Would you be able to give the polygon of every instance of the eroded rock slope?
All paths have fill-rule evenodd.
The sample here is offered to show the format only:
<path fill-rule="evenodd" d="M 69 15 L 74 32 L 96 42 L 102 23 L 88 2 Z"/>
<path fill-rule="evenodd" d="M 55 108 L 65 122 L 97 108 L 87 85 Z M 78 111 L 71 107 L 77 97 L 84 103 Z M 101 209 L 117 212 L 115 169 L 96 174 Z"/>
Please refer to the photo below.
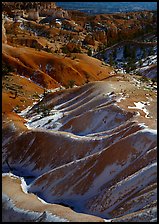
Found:
<path fill-rule="evenodd" d="M 156 95 L 154 91 L 149 96 L 149 90 L 143 90 L 142 84 L 137 86 L 133 77 L 124 75 L 117 78 L 110 78 L 106 81 L 89 83 L 83 86 L 67 90 L 62 90 L 48 94 L 38 103 L 31 108 L 20 113 L 19 116 L 24 117 L 23 126 L 18 124 L 14 121 L 6 123 L 4 127 L 3 146 L 3 168 L 6 173 L 10 167 L 13 173 L 20 176 L 24 176 L 28 182 L 27 192 L 36 194 L 41 198 L 47 202 L 61 204 L 73 208 L 76 212 L 80 212 L 93 215 L 107 219 L 111 219 L 111 221 L 156 220 L 156 202 L 157 198 L 156 191 L 157 172 L 156 155 L 157 146 L 156 117 L 156 113 L 154 103 L 156 100 Z M 120 86 L 118 80 L 120 79 Z"/>

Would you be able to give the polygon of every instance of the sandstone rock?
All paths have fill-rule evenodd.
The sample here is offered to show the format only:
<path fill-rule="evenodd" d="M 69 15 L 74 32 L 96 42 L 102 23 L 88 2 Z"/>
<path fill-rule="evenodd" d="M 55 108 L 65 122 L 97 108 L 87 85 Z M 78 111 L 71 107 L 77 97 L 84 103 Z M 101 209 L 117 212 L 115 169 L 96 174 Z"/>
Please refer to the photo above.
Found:
<path fill-rule="evenodd" d="M 69 52 L 73 53 L 73 52 L 77 53 L 80 52 L 81 48 L 80 49 L 80 44 L 72 43 L 68 43 L 66 46 Z"/>
<path fill-rule="evenodd" d="M 24 10 L 15 10 L 15 15 L 22 17 L 24 16 Z"/>
<path fill-rule="evenodd" d="M 84 41 L 86 44 L 93 45 L 94 47 L 95 43 L 95 39 L 94 36 L 93 36 L 89 34 L 85 37 Z"/>
<path fill-rule="evenodd" d="M 64 10 L 60 8 L 51 8 L 47 9 L 41 8 L 39 11 L 39 15 L 42 16 L 51 16 L 55 18 L 67 18 L 69 17 L 67 11 Z"/>
<path fill-rule="evenodd" d="M 36 20 L 34 21 L 39 20 L 39 12 L 33 9 L 30 9 L 28 13 L 28 19 L 34 20 Z"/>
<path fill-rule="evenodd" d="M 106 44 L 107 43 L 107 39 L 106 32 L 102 30 L 98 30 L 100 31 L 95 31 L 93 34 L 93 36 L 96 38 L 94 39 L 98 41 Z"/>
<path fill-rule="evenodd" d="M 7 41 L 6 30 L 4 26 L 4 20 L 2 20 L 2 43 L 5 43 L 6 45 Z"/>
<path fill-rule="evenodd" d="M 118 31 L 116 26 L 112 24 L 110 28 L 108 28 L 107 32 L 107 36 L 108 40 L 111 39 L 112 40 L 116 40 L 118 36 Z"/>

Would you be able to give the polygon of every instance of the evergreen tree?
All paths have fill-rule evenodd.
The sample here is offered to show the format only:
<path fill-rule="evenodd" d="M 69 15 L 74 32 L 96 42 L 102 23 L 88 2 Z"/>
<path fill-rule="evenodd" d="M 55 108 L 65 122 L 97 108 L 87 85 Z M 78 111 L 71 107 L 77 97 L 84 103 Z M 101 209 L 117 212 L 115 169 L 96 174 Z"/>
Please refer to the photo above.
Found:
<path fill-rule="evenodd" d="M 139 61 L 139 66 L 141 67 L 143 63 L 141 59 Z"/>
<path fill-rule="evenodd" d="M 153 55 L 154 54 L 154 50 L 155 49 L 151 48 L 149 50 L 149 55 Z"/>
<path fill-rule="evenodd" d="M 87 54 L 88 56 L 92 56 L 92 52 L 91 48 L 89 48 Z"/>
<path fill-rule="evenodd" d="M 113 55 L 111 53 L 109 59 L 109 63 L 112 67 L 114 64 Z"/>
<path fill-rule="evenodd" d="M 114 60 L 116 59 L 117 55 L 117 49 L 115 48 L 113 52 L 113 56 Z"/>
<path fill-rule="evenodd" d="M 146 58 L 147 57 L 147 53 L 145 47 L 143 50 L 142 58 Z"/>
<path fill-rule="evenodd" d="M 10 73 L 15 71 L 15 69 L 11 66 L 9 65 L 11 64 L 7 64 L 3 62 L 2 63 L 2 76 L 10 75 Z"/>
<path fill-rule="evenodd" d="M 134 48 L 136 47 L 132 48 L 131 55 L 132 60 L 135 61 L 136 59 L 136 48 Z"/>
<path fill-rule="evenodd" d="M 129 57 L 129 61 L 128 59 L 126 66 L 125 64 L 125 69 L 128 74 L 129 72 L 136 69 L 136 66 L 135 61 L 130 58 Z"/>
<path fill-rule="evenodd" d="M 126 58 L 131 57 L 131 51 L 129 46 L 127 45 L 125 45 L 123 53 L 125 59 Z"/>
<path fill-rule="evenodd" d="M 68 80 L 68 83 L 67 88 L 73 88 L 73 87 L 75 84 L 75 80 Z"/>

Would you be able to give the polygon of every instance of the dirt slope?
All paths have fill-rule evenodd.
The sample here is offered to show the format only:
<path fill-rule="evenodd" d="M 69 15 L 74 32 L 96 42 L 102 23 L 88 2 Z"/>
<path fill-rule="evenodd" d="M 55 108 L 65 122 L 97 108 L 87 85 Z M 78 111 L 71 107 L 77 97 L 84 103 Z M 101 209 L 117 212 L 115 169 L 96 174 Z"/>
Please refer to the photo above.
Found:
<path fill-rule="evenodd" d="M 102 65 L 102 62 L 96 59 L 90 57 L 86 55 L 74 54 L 74 60 L 66 57 L 56 55 L 42 51 L 36 51 L 35 49 L 24 47 L 13 47 L 9 45 L 3 44 L 2 49 L 2 59 L 4 62 L 8 62 L 17 69 L 18 74 L 30 78 L 34 82 L 46 88 L 54 88 L 60 85 L 67 86 L 70 80 L 74 80 L 75 84 L 78 85 L 84 84 L 87 80 L 92 81 L 100 80 L 108 77 L 113 74 L 113 69 L 108 66 Z"/>

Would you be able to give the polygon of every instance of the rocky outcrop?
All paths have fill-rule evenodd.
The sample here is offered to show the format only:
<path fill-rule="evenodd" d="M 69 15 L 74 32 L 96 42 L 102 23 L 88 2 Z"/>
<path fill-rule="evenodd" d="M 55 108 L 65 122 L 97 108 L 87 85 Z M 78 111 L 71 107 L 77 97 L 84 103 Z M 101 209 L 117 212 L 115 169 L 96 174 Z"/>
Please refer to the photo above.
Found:
<path fill-rule="evenodd" d="M 36 21 L 37 20 L 39 20 L 39 12 L 33 9 L 30 9 L 28 12 L 28 19 Z"/>
<path fill-rule="evenodd" d="M 84 40 L 85 43 L 91 45 L 93 45 L 94 47 L 95 43 L 95 40 L 94 36 L 93 36 L 90 34 L 86 35 L 86 36 Z"/>
<path fill-rule="evenodd" d="M 5 43 L 6 45 L 7 41 L 6 30 L 4 26 L 4 20 L 2 20 L 2 43 Z"/>
<path fill-rule="evenodd" d="M 23 10 L 36 9 L 45 9 L 56 8 L 56 6 L 55 2 L 2 2 L 3 9 L 8 8 L 6 7 L 10 7 L 11 10 L 20 10 L 25 9 Z"/>
<path fill-rule="evenodd" d="M 53 8 L 47 9 L 41 8 L 43 9 L 39 10 L 39 15 L 42 16 L 52 16 L 56 18 L 68 18 L 69 17 L 67 11 L 64 10 L 60 8 Z"/>
<path fill-rule="evenodd" d="M 118 30 L 116 26 L 114 25 L 111 26 L 111 27 L 107 29 L 107 36 L 108 42 L 116 40 L 114 41 L 116 41 L 118 37 Z"/>
<path fill-rule="evenodd" d="M 15 15 L 18 16 L 23 17 L 24 15 L 24 10 L 15 10 Z"/>
<path fill-rule="evenodd" d="M 25 46 L 28 47 L 34 48 L 38 50 L 42 50 L 44 47 L 37 39 L 31 38 L 18 38 L 13 40 L 14 42 L 14 44 L 19 45 Z"/>
<path fill-rule="evenodd" d="M 95 31 L 93 34 L 93 35 L 95 39 L 96 40 L 102 43 L 107 44 L 107 36 L 105 31 L 99 30 L 100 31 Z"/>
<path fill-rule="evenodd" d="M 84 29 L 88 32 L 90 32 L 90 35 L 95 36 L 95 39 L 100 41 L 103 43 L 105 37 L 104 37 L 106 34 L 106 38 L 109 45 L 113 45 L 113 44 L 118 42 L 119 41 L 127 39 L 132 39 L 138 36 L 140 36 L 147 33 L 155 32 L 156 30 L 156 20 L 157 22 L 156 13 L 154 12 L 146 11 L 144 11 L 139 12 L 135 12 L 116 14 L 106 14 L 93 16 L 91 15 L 89 16 L 83 15 L 83 20 L 81 16 L 82 15 L 76 16 L 72 13 L 73 14 L 70 14 L 72 19 L 77 23 L 83 26 L 83 30 Z M 88 35 L 87 39 L 91 39 Z"/>
<path fill-rule="evenodd" d="M 10 8 L 10 12 L 11 10 L 14 15 L 16 13 L 13 11 L 19 11 L 24 10 L 27 12 L 28 16 L 29 19 L 33 20 L 37 20 L 39 19 L 39 15 L 42 16 L 53 16 L 57 18 L 67 18 L 69 17 L 67 11 L 61 8 L 56 6 L 55 2 L 7 2 L 3 2 L 3 10 L 8 11 Z"/>
<path fill-rule="evenodd" d="M 68 43 L 66 46 L 69 52 L 74 53 L 72 52 L 76 53 L 80 53 L 81 49 L 80 44 L 72 43 Z"/>

